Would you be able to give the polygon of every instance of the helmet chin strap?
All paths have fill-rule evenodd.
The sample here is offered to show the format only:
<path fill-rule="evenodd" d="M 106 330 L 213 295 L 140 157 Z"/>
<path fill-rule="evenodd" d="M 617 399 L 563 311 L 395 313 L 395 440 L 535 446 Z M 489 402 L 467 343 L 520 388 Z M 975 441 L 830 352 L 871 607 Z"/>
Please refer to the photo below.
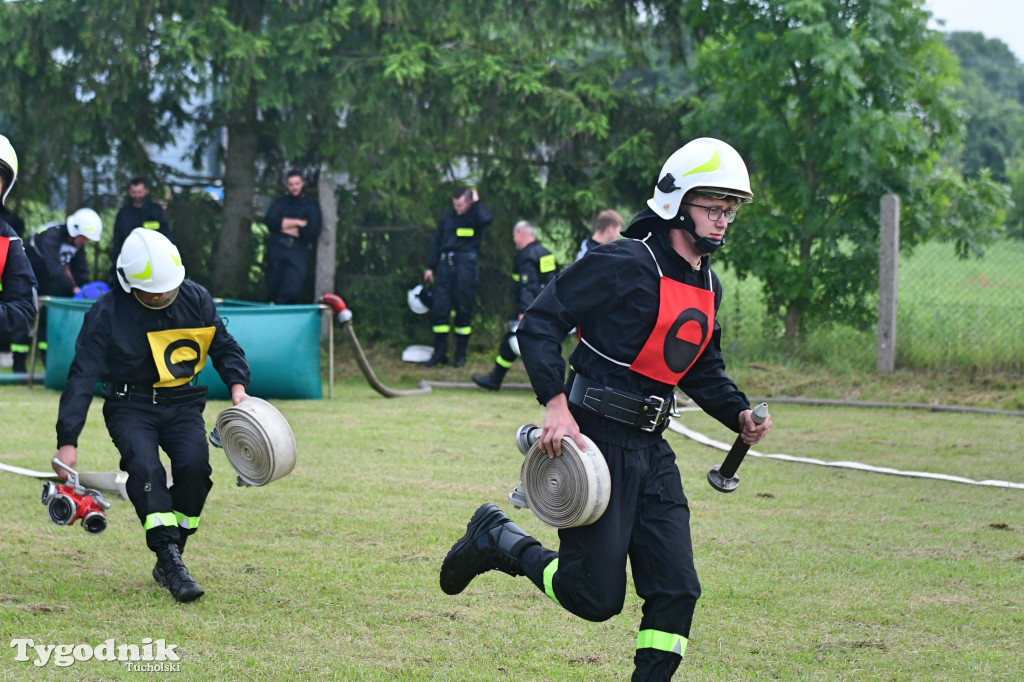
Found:
<path fill-rule="evenodd" d="M 713 239 L 698 236 L 695 223 L 687 211 L 681 210 L 678 217 L 679 225 L 673 224 L 673 229 L 682 229 L 693 237 L 694 241 L 694 246 L 700 254 L 708 255 L 712 254 L 724 244 L 724 237 L 721 239 Z"/>

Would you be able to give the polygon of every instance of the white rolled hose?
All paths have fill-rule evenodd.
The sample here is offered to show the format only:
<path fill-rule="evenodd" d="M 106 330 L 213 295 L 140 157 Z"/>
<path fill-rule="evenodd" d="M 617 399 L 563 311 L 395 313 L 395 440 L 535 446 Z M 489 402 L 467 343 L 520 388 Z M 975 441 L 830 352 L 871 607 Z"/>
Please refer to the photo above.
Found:
<path fill-rule="evenodd" d="M 541 522 L 556 528 L 569 528 L 589 525 L 598 520 L 606 509 L 610 498 L 611 486 L 609 469 L 603 455 L 593 441 L 582 435 L 587 447 L 582 451 L 570 437 L 561 439 L 561 456 L 551 458 L 541 451 L 539 441 L 541 429 L 532 425 L 523 425 L 517 433 L 517 444 L 524 455 L 518 491 L 525 497 L 526 505 Z"/>
<path fill-rule="evenodd" d="M 215 432 L 229 462 L 238 475 L 240 485 L 261 486 L 284 477 L 292 471 L 295 464 L 297 449 L 294 435 L 285 417 L 269 403 L 259 398 L 249 397 L 237 405 L 224 410 L 217 416 Z"/>

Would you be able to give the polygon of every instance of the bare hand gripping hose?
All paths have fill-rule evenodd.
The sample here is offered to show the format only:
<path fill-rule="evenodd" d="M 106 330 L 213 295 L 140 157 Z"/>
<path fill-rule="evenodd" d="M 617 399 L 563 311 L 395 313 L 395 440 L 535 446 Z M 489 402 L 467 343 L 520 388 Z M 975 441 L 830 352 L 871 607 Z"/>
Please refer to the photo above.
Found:
<path fill-rule="evenodd" d="M 285 476 L 294 469 L 297 449 L 294 435 L 287 421 L 281 413 L 269 403 L 259 398 L 249 397 L 237 405 L 224 410 L 217 416 L 216 427 L 210 435 L 211 444 L 223 448 L 229 462 L 238 475 L 239 485 L 262 486 Z"/>
<path fill-rule="evenodd" d="M 539 441 L 542 429 L 534 425 L 528 424 L 520 427 L 516 435 L 517 446 L 524 455 L 519 485 L 509 496 L 510 502 L 517 508 L 528 507 L 542 523 L 557 528 L 568 528 L 589 525 L 598 520 L 607 508 L 611 492 L 610 475 L 604 456 L 593 442 L 583 435 L 587 447 L 582 452 L 571 438 L 563 438 L 561 442 L 561 456 L 550 458 L 540 450 Z"/>

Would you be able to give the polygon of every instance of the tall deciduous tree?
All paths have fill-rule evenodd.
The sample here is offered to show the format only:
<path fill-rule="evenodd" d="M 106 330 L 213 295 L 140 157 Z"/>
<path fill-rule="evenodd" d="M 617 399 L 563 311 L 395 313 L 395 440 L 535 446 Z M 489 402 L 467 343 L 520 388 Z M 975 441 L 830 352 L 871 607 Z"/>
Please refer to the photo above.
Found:
<path fill-rule="evenodd" d="M 708 33 L 699 48 L 692 72 L 700 87 L 693 115 L 683 118 L 684 129 L 727 138 L 750 161 L 756 202 L 732 229 L 737 235 L 721 254 L 740 273 L 761 277 L 768 307 L 784 321 L 786 339 L 795 343 L 804 324 L 843 321 L 867 327 L 873 319 L 871 300 L 876 285 L 879 198 L 888 192 L 902 195 L 904 211 L 900 232 L 905 246 L 934 235 L 948 235 L 968 245 L 978 245 L 985 234 L 969 228 L 979 214 L 986 216 L 979 226 L 993 226 L 991 214 L 1006 209 L 1005 193 L 985 176 L 969 183 L 940 165 L 940 149 L 958 143 L 962 128 L 951 92 L 957 81 L 956 61 L 926 25 L 928 18 L 920 0 L 717 0 L 692 17 Z"/>

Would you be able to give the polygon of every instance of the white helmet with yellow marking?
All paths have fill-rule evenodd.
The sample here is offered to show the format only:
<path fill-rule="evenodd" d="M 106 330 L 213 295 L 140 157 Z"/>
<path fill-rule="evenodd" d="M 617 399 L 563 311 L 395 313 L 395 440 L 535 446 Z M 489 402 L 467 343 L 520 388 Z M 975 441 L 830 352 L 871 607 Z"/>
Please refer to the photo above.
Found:
<path fill-rule="evenodd" d="M 2 189 L 2 196 L 0 196 L 0 205 L 2 205 L 17 179 L 18 173 L 18 157 L 12 145 L 6 136 L 0 134 L 0 164 L 2 164 L 0 171 L 3 174 L 4 182 L 0 184 L 0 189 Z"/>
<path fill-rule="evenodd" d="M 164 308 L 173 301 L 178 289 L 185 277 L 185 269 L 181 261 L 179 250 L 169 239 L 159 232 L 140 227 L 134 229 L 126 238 L 116 264 L 116 270 L 120 286 L 127 292 L 134 292 L 137 299 L 144 305 L 151 308 Z M 144 295 L 146 294 L 163 295 L 158 297 Z"/>
<path fill-rule="evenodd" d="M 733 199 L 740 203 L 749 203 L 753 198 L 746 166 L 738 152 L 729 144 L 714 138 L 699 138 L 688 143 L 671 155 L 663 166 L 652 199 L 648 200 L 648 206 L 663 219 L 670 220 L 677 216 L 684 196 L 693 189 L 699 189 L 707 195 Z"/>

